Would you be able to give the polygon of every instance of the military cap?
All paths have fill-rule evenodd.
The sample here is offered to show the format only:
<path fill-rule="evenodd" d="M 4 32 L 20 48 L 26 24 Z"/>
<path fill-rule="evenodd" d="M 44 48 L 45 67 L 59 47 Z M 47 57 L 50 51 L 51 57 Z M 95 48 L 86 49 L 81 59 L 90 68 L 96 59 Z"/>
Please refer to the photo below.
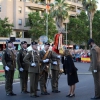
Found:
<path fill-rule="evenodd" d="M 28 43 L 26 41 L 22 41 L 21 44 L 23 44 Z"/>
<path fill-rule="evenodd" d="M 37 45 L 38 43 L 34 41 L 30 43 L 32 44 L 30 45 Z"/>
<path fill-rule="evenodd" d="M 43 44 L 48 45 L 50 46 L 50 43 L 46 42 Z"/>
<path fill-rule="evenodd" d="M 90 43 L 93 42 L 94 44 L 94 40 L 93 39 L 89 39 L 88 41 L 88 45 L 92 44 Z"/>
<path fill-rule="evenodd" d="M 6 43 L 14 43 L 10 40 L 7 40 Z"/>

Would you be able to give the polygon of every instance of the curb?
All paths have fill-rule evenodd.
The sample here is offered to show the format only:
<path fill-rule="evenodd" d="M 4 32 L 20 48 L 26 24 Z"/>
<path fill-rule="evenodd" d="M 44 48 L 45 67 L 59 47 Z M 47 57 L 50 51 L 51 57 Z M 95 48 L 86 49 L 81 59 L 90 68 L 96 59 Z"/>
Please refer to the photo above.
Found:
<path fill-rule="evenodd" d="M 19 79 L 15 79 L 14 78 L 13 83 L 18 82 L 21 80 Z M 5 81 L 0 81 L 0 85 L 3 84 L 5 84 Z"/>
<path fill-rule="evenodd" d="M 79 75 L 92 75 L 92 73 L 76 73 Z"/>

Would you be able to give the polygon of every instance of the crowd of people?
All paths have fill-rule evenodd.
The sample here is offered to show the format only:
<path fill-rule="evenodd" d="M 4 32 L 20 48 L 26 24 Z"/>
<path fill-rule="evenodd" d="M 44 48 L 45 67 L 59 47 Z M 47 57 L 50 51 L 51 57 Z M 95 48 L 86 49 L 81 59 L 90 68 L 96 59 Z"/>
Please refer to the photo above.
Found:
<path fill-rule="evenodd" d="M 16 53 L 14 49 L 12 47 L 13 44 L 12 41 L 9 40 L 7 43 L 7 48 L 2 53 L 2 59 L 3 67 L 5 71 L 5 85 L 6 95 L 9 96 L 13 96 L 17 95 L 13 92 L 13 82 L 14 72 L 16 68 L 20 71 L 19 72 L 20 83 L 21 89 L 21 93 L 30 93 L 30 97 L 39 97 L 39 95 L 37 95 L 38 87 L 38 82 L 40 83 L 40 87 L 41 95 L 50 95 L 50 93 L 48 93 L 46 85 L 47 84 L 47 80 L 48 76 L 51 77 L 51 81 L 52 91 L 54 93 L 60 93 L 58 86 L 59 74 L 66 73 L 68 74 L 65 69 L 66 69 L 65 66 L 66 66 L 65 59 L 63 61 L 63 65 L 64 71 L 62 70 L 60 70 L 60 63 L 62 58 L 66 58 L 67 57 L 67 52 L 62 55 L 60 55 L 55 52 L 51 49 L 50 48 L 50 44 L 46 42 L 44 45 L 44 49 L 39 51 L 38 52 L 37 45 L 38 47 L 37 42 L 32 42 L 31 45 L 32 48 L 29 52 L 27 49 L 27 43 L 26 41 L 22 41 L 21 44 L 21 49 Z M 68 77 L 68 79 L 70 82 L 68 81 L 68 85 L 72 86 L 70 91 L 72 90 L 73 91 L 69 93 L 69 97 L 74 97 L 75 94 L 74 93 L 75 87 L 73 87 L 74 84 L 78 82 L 78 76 L 77 79 L 74 83 L 74 80 L 71 84 L 70 81 L 71 83 L 71 77 Z M 27 88 L 28 76 L 29 74 L 30 86 L 30 91 L 27 91 Z M 70 71 L 71 76 L 74 78 L 73 75 L 73 71 L 72 72 Z M 73 65 L 72 65 L 68 67 L 72 67 L 72 71 L 74 66 L 74 62 Z M 16 66 L 16 62 L 18 67 L 18 69 Z M 66 56 L 64 56 L 65 54 Z M 74 90 L 72 89 L 74 88 Z"/>
<path fill-rule="evenodd" d="M 51 81 L 52 91 L 54 93 L 60 93 L 58 86 L 59 74 L 63 73 L 66 75 L 67 73 L 67 82 L 70 88 L 69 93 L 65 96 L 68 97 L 75 97 L 75 84 L 79 82 L 77 72 L 78 69 L 76 67 L 74 63 L 72 55 L 74 53 L 65 48 L 64 51 L 65 52 L 61 55 L 58 54 L 51 49 L 48 48 L 50 48 L 50 44 L 46 42 L 44 45 L 44 49 L 39 51 L 38 52 L 37 45 L 38 47 L 37 42 L 32 42 L 31 44 L 32 50 L 28 51 L 27 50 L 27 43 L 26 41 L 22 41 L 21 44 L 21 48 L 16 55 L 16 51 L 12 48 L 13 43 L 9 40 L 7 43 L 7 47 L 2 53 L 2 60 L 3 66 L 5 73 L 5 87 L 6 95 L 9 96 L 13 96 L 17 95 L 13 92 L 13 81 L 14 73 L 17 67 L 16 66 L 16 62 L 18 66 L 20 80 L 21 88 L 21 93 L 30 93 L 30 97 L 34 97 L 36 98 L 40 96 L 38 94 L 37 96 L 38 86 L 38 82 L 40 83 L 40 87 L 41 95 L 51 95 L 48 92 L 46 85 L 48 76 L 51 77 Z M 92 71 L 93 76 L 95 85 L 95 96 L 92 98 L 90 99 L 100 99 L 100 48 L 96 45 L 92 39 L 90 39 L 88 43 L 91 47 L 90 53 L 88 53 L 91 59 L 90 68 L 89 70 Z M 30 91 L 27 91 L 27 88 L 28 76 L 29 74 L 30 84 Z M 62 62 L 63 66 L 63 70 L 60 70 L 60 61 Z M 83 51 L 79 53 L 82 55 L 83 55 Z"/>

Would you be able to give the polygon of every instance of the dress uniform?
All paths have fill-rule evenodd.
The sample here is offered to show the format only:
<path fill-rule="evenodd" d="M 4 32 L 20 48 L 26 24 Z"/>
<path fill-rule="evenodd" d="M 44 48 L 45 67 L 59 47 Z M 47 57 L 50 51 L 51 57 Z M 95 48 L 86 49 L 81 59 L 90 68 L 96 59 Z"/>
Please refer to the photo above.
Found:
<path fill-rule="evenodd" d="M 58 90 L 58 82 L 60 69 L 60 54 L 59 56 L 56 52 L 52 51 L 51 60 L 51 65 L 52 79 L 51 80 L 52 92 L 57 93 L 61 92 L 59 91 Z"/>
<path fill-rule="evenodd" d="M 38 86 L 39 74 L 39 70 L 40 66 L 39 59 L 40 59 L 39 54 L 37 48 L 37 42 L 32 42 L 32 45 L 31 43 L 33 50 L 29 51 L 24 58 L 24 62 L 26 62 L 29 66 L 29 67 L 28 71 L 30 76 L 30 96 L 33 97 L 39 97 L 37 94 L 37 86 L 38 88 L 37 84 Z"/>
<path fill-rule="evenodd" d="M 40 53 L 40 57 L 41 61 L 39 62 L 41 62 L 40 71 L 40 83 L 41 95 L 49 95 L 49 93 L 47 91 L 47 87 L 46 86 L 48 75 L 49 68 L 50 58 L 49 60 L 51 53 L 50 55 L 50 51 L 48 51 L 50 44 L 46 42 L 45 45 L 44 50 L 41 50 Z"/>
<path fill-rule="evenodd" d="M 91 71 L 94 79 L 95 91 L 95 96 L 92 98 L 90 99 L 100 99 L 100 48 L 95 44 L 93 39 L 90 39 L 88 42 L 88 43 L 91 47 L 90 54 L 90 59 L 91 59 L 89 71 Z"/>
<path fill-rule="evenodd" d="M 28 66 L 23 60 L 23 59 L 27 53 L 27 48 L 26 50 L 27 46 L 27 42 L 26 41 L 22 41 L 21 43 L 22 49 L 18 51 L 17 57 L 18 71 L 19 69 L 20 81 L 21 89 L 21 93 L 30 93 L 27 91 L 27 87 L 28 75 Z"/>
<path fill-rule="evenodd" d="M 9 40 L 7 43 L 8 48 L 7 46 L 6 50 L 3 51 L 2 59 L 3 67 L 5 71 L 5 85 L 6 95 L 9 96 L 14 96 L 17 95 L 13 93 L 13 83 L 14 71 L 16 67 L 16 55 L 15 55 L 13 50 L 12 49 L 12 45 L 13 47 L 12 41 Z"/>

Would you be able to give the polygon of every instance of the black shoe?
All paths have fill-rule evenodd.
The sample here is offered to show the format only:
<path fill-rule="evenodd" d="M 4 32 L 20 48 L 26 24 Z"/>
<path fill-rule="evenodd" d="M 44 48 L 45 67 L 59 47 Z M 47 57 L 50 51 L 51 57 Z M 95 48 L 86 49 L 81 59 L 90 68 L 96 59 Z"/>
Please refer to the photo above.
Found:
<path fill-rule="evenodd" d="M 70 97 L 70 94 L 69 94 L 67 95 L 66 96 L 66 97 Z"/>
<path fill-rule="evenodd" d="M 39 95 L 35 95 L 37 97 L 41 97 Z"/>
<path fill-rule="evenodd" d="M 23 91 L 20 93 L 31 93 L 28 91 Z"/>
<path fill-rule="evenodd" d="M 50 93 L 46 92 L 46 95 L 50 95 Z"/>
<path fill-rule="evenodd" d="M 12 96 L 16 96 L 16 94 L 12 92 L 12 94 L 11 92 Z"/>
<path fill-rule="evenodd" d="M 50 93 L 46 92 L 42 93 L 40 94 L 42 95 L 50 95 Z"/>
<path fill-rule="evenodd" d="M 100 97 L 94 97 L 90 99 L 95 99 L 93 100 L 97 99 L 100 99 Z"/>
<path fill-rule="evenodd" d="M 69 97 L 75 97 L 75 94 L 72 94 L 71 96 L 71 93 Z"/>
<path fill-rule="evenodd" d="M 31 95 L 30 97 L 36 98 L 40 96 L 37 95 Z"/>
<path fill-rule="evenodd" d="M 56 90 L 51 92 L 55 93 L 59 93 L 61 91 Z"/>
<path fill-rule="evenodd" d="M 12 93 L 8 93 L 5 95 L 10 96 L 16 96 L 16 94 Z"/>
<path fill-rule="evenodd" d="M 5 94 L 8 96 L 12 96 L 12 94 L 10 93 Z"/>
<path fill-rule="evenodd" d="M 24 91 L 24 93 L 31 93 L 28 91 Z"/>
<path fill-rule="evenodd" d="M 35 91 L 40 91 L 40 89 L 38 89 Z"/>

